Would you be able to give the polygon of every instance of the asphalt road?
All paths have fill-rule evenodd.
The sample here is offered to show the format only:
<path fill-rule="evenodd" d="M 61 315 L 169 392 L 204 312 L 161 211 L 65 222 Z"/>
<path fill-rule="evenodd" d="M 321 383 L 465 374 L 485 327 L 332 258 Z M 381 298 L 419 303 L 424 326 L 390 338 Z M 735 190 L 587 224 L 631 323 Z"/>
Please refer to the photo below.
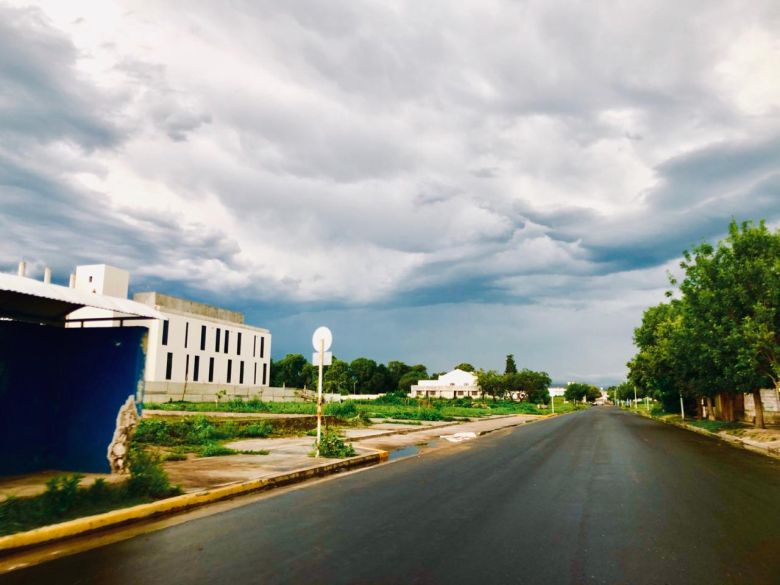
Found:
<path fill-rule="evenodd" d="M 566 584 L 570 583 L 649 584 L 780 584 L 780 462 L 733 448 L 708 438 L 607 407 L 601 407 L 486 436 L 478 440 L 273 496 L 238 508 L 0 576 L 1 583 L 126 583 L 135 585 L 207 583 L 391 583 Z"/>

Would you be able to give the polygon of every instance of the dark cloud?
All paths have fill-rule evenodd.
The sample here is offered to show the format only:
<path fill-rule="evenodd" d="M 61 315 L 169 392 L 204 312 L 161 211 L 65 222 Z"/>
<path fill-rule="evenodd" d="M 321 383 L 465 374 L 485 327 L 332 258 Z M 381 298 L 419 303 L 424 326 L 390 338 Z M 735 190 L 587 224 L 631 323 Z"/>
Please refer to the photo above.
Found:
<path fill-rule="evenodd" d="M 403 318 L 421 324 L 415 338 L 456 351 L 449 340 L 463 334 L 458 307 L 467 307 L 464 319 L 485 319 L 504 342 L 583 334 L 579 322 L 597 327 L 603 313 L 613 335 L 630 330 L 626 322 L 665 287 L 664 272 L 686 247 L 722 236 L 730 218 L 780 220 L 780 121 L 771 84 L 761 74 L 762 38 L 777 39 L 780 9 L 776 2 L 723 0 L 686 5 L 670 2 L 607 3 L 533 2 L 418 3 L 266 2 L 155 4 L 124 11 L 102 31 L 99 13 L 80 14 L 0 7 L 0 226 L 6 239 L 0 262 L 11 268 L 20 255 L 53 265 L 64 274 L 77 262 L 111 262 L 134 271 L 134 283 L 245 309 L 262 324 L 265 315 L 275 327 L 309 326 L 313 316 L 332 314 L 346 328 L 358 333 L 355 320 L 383 311 L 382 327 L 420 352 L 428 351 L 403 330 Z M 504 354 L 478 324 L 470 349 L 484 358 L 489 350 Z M 569 345 L 567 375 L 588 375 L 588 366 Z M 438 339 L 437 328 L 449 331 L 446 343 Z"/>
<path fill-rule="evenodd" d="M 121 138 L 121 133 L 111 118 L 114 108 L 112 97 L 100 92 L 93 86 L 81 80 L 75 68 L 77 52 L 70 40 L 52 28 L 39 9 L 16 9 L 0 4 L 0 138 L 6 146 L 33 141 L 46 142 L 54 140 L 64 140 L 88 149 L 114 146 Z"/>

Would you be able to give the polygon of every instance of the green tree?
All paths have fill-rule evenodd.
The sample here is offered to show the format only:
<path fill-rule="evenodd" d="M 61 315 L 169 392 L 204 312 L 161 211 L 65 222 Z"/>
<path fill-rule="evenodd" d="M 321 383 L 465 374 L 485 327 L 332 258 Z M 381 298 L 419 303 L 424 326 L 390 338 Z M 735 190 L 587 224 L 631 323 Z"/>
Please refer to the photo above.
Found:
<path fill-rule="evenodd" d="M 410 371 L 411 367 L 403 362 L 395 360 L 392 360 L 387 363 L 387 369 L 390 376 L 389 388 L 396 390 L 398 389 L 400 380 L 403 375 Z"/>
<path fill-rule="evenodd" d="M 526 369 L 524 369 L 519 372 L 507 373 L 503 376 L 506 388 L 508 393 L 521 392 L 525 394 L 525 400 L 537 404 L 542 403 L 546 404 L 550 401 L 549 388 L 551 381 L 549 375 L 545 372 L 539 372 Z"/>
<path fill-rule="evenodd" d="M 353 391 L 353 377 L 352 377 L 349 363 L 338 359 L 334 356 L 331 365 L 326 368 L 323 375 L 323 383 L 324 391 L 328 393 L 348 394 Z"/>
<path fill-rule="evenodd" d="M 370 393 L 370 385 L 372 378 L 376 372 L 377 368 L 377 363 L 373 360 L 363 357 L 359 357 L 352 361 L 350 365 L 350 369 L 356 385 L 356 393 Z"/>
<path fill-rule="evenodd" d="M 479 387 L 483 396 L 488 395 L 492 397 L 495 402 L 498 397 L 503 396 L 507 389 L 506 382 L 503 376 L 499 374 L 494 370 L 479 370 L 476 374 Z"/>
<path fill-rule="evenodd" d="M 724 393 L 748 393 L 753 396 L 756 414 L 755 423 L 757 427 L 765 427 L 760 389 L 772 386 L 777 394 L 780 373 L 780 230 L 771 233 L 762 221 L 757 225 L 744 221 L 740 226 L 732 220 L 727 238 L 714 247 L 704 243 L 685 255 L 681 265 L 685 272 L 685 277 L 680 286 L 687 309 L 686 316 L 700 334 L 701 351 L 705 354 L 705 360 L 712 363 L 715 369 L 716 386 Z"/>
<path fill-rule="evenodd" d="M 371 394 L 386 393 L 394 390 L 395 388 L 392 384 L 392 377 L 387 367 L 382 364 L 378 364 L 373 373 L 366 386 L 367 392 Z"/>
<path fill-rule="evenodd" d="M 398 384 L 398 390 L 405 393 L 408 393 L 413 385 L 417 384 L 420 379 L 429 379 L 426 367 L 420 364 L 409 367 L 411 369 L 400 377 Z"/>
<path fill-rule="evenodd" d="M 505 374 L 512 374 L 517 373 L 517 369 L 514 358 L 513 354 L 508 354 L 506 357 L 505 370 Z"/>
<path fill-rule="evenodd" d="M 470 372 L 474 372 L 475 370 L 474 366 L 469 363 L 464 362 L 457 365 L 456 365 L 454 369 L 459 369 L 463 371 Z"/>
<path fill-rule="evenodd" d="M 572 382 L 567 385 L 563 396 L 568 400 L 575 401 L 582 401 L 583 399 L 589 402 L 595 401 L 601 394 L 599 388 L 586 383 Z"/>
<path fill-rule="evenodd" d="M 305 386 L 310 386 L 310 368 L 307 360 L 302 354 L 288 354 L 283 358 L 277 362 L 273 362 L 271 367 L 272 377 L 272 385 L 278 387 L 283 387 L 302 388 Z"/>

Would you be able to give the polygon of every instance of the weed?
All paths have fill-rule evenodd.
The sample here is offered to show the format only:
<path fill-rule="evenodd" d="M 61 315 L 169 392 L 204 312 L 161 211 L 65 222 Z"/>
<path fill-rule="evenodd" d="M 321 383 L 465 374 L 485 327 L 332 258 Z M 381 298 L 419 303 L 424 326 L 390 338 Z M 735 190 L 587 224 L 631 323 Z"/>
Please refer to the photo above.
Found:
<path fill-rule="evenodd" d="M 217 443 L 208 443 L 202 446 L 199 452 L 202 457 L 207 457 L 222 456 L 236 454 L 237 451 L 219 444 Z"/>
<path fill-rule="evenodd" d="M 260 438 L 269 436 L 273 431 L 273 427 L 270 423 L 262 422 L 260 423 L 254 423 L 241 427 L 238 431 L 238 436 L 244 438 Z"/>
<path fill-rule="evenodd" d="M 132 447 L 129 453 L 129 460 L 130 478 L 127 483 L 127 487 L 130 494 L 155 498 L 167 497 L 180 492 L 179 488 L 171 486 L 167 475 L 162 466 L 160 456 L 145 449 L 137 447 Z"/>
<path fill-rule="evenodd" d="M 321 439 L 319 452 L 321 456 L 328 458 L 342 458 L 351 457 L 356 454 L 353 445 L 344 442 L 337 432 L 330 430 L 326 430 Z"/>

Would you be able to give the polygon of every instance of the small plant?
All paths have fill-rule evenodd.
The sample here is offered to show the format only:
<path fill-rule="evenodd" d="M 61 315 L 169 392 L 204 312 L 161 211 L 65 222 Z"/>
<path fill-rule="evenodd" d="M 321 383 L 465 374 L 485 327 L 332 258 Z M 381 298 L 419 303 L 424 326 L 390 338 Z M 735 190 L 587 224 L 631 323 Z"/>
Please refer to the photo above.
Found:
<path fill-rule="evenodd" d="M 43 508 L 46 514 L 55 517 L 60 517 L 64 515 L 75 506 L 79 490 L 79 484 L 84 477 L 81 473 L 71 475 L 60 475 L 53 477 L 46 482 L 46 490 L 43 496 Z"/>
<path fill-rule="evenodd" d="M 217 443 L 209 443 L 200 448 L 200 455 L 203 457 L 209 457 L 229 455 L 238 453 L 234 450 L 224 446 Z"/>
<path fill-rule="evenodd" d="M 130 478 L 127 483 L 128 490 L 131 494 L 141 496 L 149 496 L 155 498 L 170 496 L 180 492 L 179 488 L 171 486 L 167 475 L 162 466 L 160 456 L 143 448 L 135 447 L 129 451 L 129 460 Z"/>
<path fill-rule="evenodd" d="M 321 456 L 328 458 L 345 458 L 354 456 L 356 453 L 354 448 L 351 444 L 345 443 L 339 435 L 334 431 L 330 430 L 326 430 L 322 436 L 319 451 Z M 315 441 L 315 451 L 317 446 Z"/>

